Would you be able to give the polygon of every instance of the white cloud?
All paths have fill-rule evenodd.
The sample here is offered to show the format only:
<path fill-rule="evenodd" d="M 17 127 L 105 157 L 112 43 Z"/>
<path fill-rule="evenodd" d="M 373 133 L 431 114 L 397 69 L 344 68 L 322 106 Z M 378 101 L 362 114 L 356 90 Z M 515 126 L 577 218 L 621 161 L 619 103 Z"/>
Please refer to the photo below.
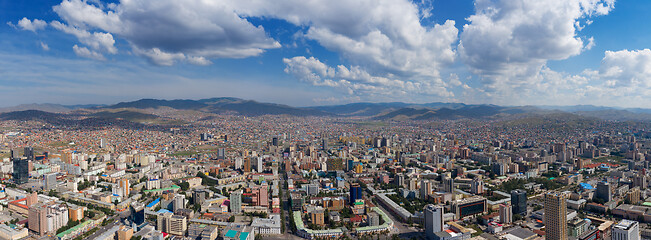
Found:
<path fill-rule="evenodd" d="M 329 49 L 339 53 L 354 64 L 364 67 L 368 71 L 379 73 L 390 73 L 406 77 L 423 76 L 438 78 L 442 67 L 453 62 L 455 57 L 455 53 L 452 46 L 457 40 L 458 31 L 454 26 L 454 21 L 449 20 L 442 24 L 435 24 L 431 27 L 422 25 L 420 21 L 424 14 L 414 2 L 406 0 L 369 0 L 351 1 L 347 0 L 321 1 L 312 1 L 290 0 L 268 1 L 263 0 L 245 1 L 230 0 L 229 4 L 234 5 L 237 12 L 249 16 L 265 16 L 283 19 L 293 24 L 307 27 L 304 36 L 315 41 Z"/>
<path fill-rule="evenodd" d="M 20 27 L 20 29 L 35 32 L 44 29 L 47 25 L 48 24 L 44 21 L 39 19 L 30 20 L 24 17 L 24 18 L 18 21 L 17 26 L 13 25 L 13 23 L 9 22 L 8 21 L 8 25 L 9 25 L 16 28 L 16 27 Z"/>
<path fill-rule="evenodd" d="M 448 91 L 442 81 L 432 82 L 427 82 L 407 81 L 388 77 L 376 76 L 370 74 L 358 66 L 347 67 L 342 65 L 339 65 L 333 68 L 313 57 L 307 58 L 303 56 L 298 56 L 290 59 L 286 58 L 282 60 L 286 65 L 285 72 L 291 74 L 300 80 L 307 82 L 315 86 L 321 86 L 335 88 L 349 95 L 353 95 L 358 97 L 371 98 L 382 96 L 400 96 L 404 97 L 408 94 L 420 94 L 448 98 L 454 97 L 453 93 Z"/>
<path fill-rule="evenodd" d="M 41 41 L 40 44 L 41 48 L 45 51 L 49 51 L 50 50 L 49 46 L 45 43 Z"/>
<path fill-rule="evenodd" d="M 606 51 L 600 65 L 597 70 L 587 69 L 578 74 L 570 74 L 562 72 L 557 72 L 545 66 L 542 67 L 538 75 L 532 77 L 531 86 L 526 87 L 522 86 L 506 89 L 500 89 L 490 92 L 482 92 L 477 89 L 469 90 L 473 94 L 464 97 L 468 99 L 472 98 L 478 101 L 489 102 L 496 102 L 502 104 L 518 105 L 529 104 L 552 105 L 590 104 L 607 106 L 636 107 L 648 108 L 648 104 L 651 100 L 651 50 L 647 49 L 636 50 Z"/>
<path fill-rule="evenodd" d="M 141 0 L 121 1 L 118 5 L 104 6 L 79 0 L 65 0 L 60 4 L 54 7 L 54 11 L 67 23 L 77 29 L 99 29 L 123 38 L 147 57 L 155 56 L 159 61 L 153 61 L 166 65 L 183 56 L 187 56 L 191 63 L 204 65 L 209 63 L 208 58 L 242 58 L 256 56 L 262 53 L 266 50 L 281 47 L 278 42 L 268 37 L 261 26 L 255 26 L 235 13 L 233 9 L 221 2 L 210 2 L 198 0 L 182 1 L 171 0 L 151 1 Z"/>
<path fill-rule="evenodd" d="M 467 18 L 470 24 L 465 25 L 460 36 L 459 53 L 461 58 L 471 69 L 475 73 L 480 75 L 484 83 L 492 90 L 507 88 L 523 88 L 529 85 L 536 85 L 540 78 L 541 71 L 548 60 L 561 60 L 580 54 L 583 50 L 593 48 L 594 42 L 593 38 L 588 38 L 587 42 L 577 35 L 580 26 L 579 21 L 587 21 L 589 17 L 608 14 L 614 8 L 614 0 L 555 0 L 539 1 L 517 0 L 477 0 L 475 4 L 476 10 L 475 14 Z"/>
<path fill-rule="evenodd" d="M 61 31 L 75 36 L 82 43 L 90 47 L 96 51 L 105 51 L 111 54 L 117 53 L 117 49 L 114 45 L 115 41 L 110 33 L 105 33 L 97 32 L 91 33 L 88 31 L 72 26 L 67 25 L 58 21 L 51 21 L 51 26 Z"/>
<path fill-rule="evenodd" d="M 93 51 L 92 51 L 85 47 L 80 47 L 76 45 L 74 45 L 73 48 L 74 53 L 78 56 L 91 59 L 99 60 L 103 61 L 106 60 L 104 56 L 100 53 Z"/>
<path fill-rule="evenodd" d="M 594 78 L 603 82 L 605 87 L 613 89 L 622 90 L 626 89 L 637 90 L 644 92 L 649 92 L 651 89 L 651 49 L 644 49 L 642 50 L 636 50 L 606 51 L 600 68 L 598 72 L 592 72 Z"/>
<path fill-rule="evenodd" d="M 173 65 L 176 61 L 185 60 L 185 55 L 181 53 L 171 53 L 165 52 L 157 48 L 150 49 L 144 50 L 134 47 L 134 53 L 145 57 L 153 63 L 157 65 L 165 66 L 169 66 Z"/>
<path fill-rule="evenodd" d="M 191 57 L 193 56 L 189 57 L 188 56 L 187 60 L 189 63 L 197 65 L 204 66 L 212 64 L 212 62 L 204 57 Z"/>

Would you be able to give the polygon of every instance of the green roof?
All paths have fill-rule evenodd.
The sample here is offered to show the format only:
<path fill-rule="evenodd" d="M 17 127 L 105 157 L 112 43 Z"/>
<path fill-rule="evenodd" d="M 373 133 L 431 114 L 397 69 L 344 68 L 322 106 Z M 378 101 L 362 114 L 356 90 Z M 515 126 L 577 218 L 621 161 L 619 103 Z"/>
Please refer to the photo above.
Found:
<path fill-rule="evenodd" d="M 364 203 L 365 202 L 357 201 L 353 203 L 355 204 L 353 205 L 363 205 Z"/>
<path fill-rule="evenodd" d="M 642 205 L 647 206 L 651 206 L 651 202 L 646 202 L 642 203 Z"/>
<path fill-rule="evenodd" d="M 90 220 L 88 220 L 71 228 L 67 230 L 56 235 L 57 237 L 61 238 L 73 232 L 80 228 L 82 228 L 89 224 L 90 224 L 94 221 Z"/>
<path fill-rule="evenodd" d="M 237 231 L 233 230 L 228 230 L 226 234 L 225 233 L 225 237 L 232 238 L 233 238 L 237 235 Z"/>
<path fill-rule="evenodd" d="M 172 185 L 171 187 L 167 188 L 157 189 L 145 190 L 143 191 L 147 193 L 150 192 L 166 191 L 168 190 L 180 189 L 180 187 L 176 185 Z"/>
<path fill-rule="evenodd" d="M 335 229 L 317 230 L 313 230 L 305 227 L 301 217 L 301 212 L 299 211 L 294 211 L 293 214 L 295 224 L 298 231 L 304 231 L 309 234 L 325 234 L 323 233 L 330 234 L 343 234 L 343 231 L 339 228 Z"/>
<path fill-rule="evenodd" d="M 240 235 L 239 239 L 242 240 L 246 240 L 249 234 L 249 232 L 242 232 Z"/>
<path fill-rule="evenodd" d="M 371 209 L 379 214 L 380 216 L 384 221 L 385 222 L 381 225 L 377 226 L 371 226 L 359 227 L 354 230 L 359 231 L 363 231 L 379 229 L 383 229 L 388 227 L 390 223 L 391 225 L 393 222 L 382 210 L 376 207 L 372 207 Z"/>

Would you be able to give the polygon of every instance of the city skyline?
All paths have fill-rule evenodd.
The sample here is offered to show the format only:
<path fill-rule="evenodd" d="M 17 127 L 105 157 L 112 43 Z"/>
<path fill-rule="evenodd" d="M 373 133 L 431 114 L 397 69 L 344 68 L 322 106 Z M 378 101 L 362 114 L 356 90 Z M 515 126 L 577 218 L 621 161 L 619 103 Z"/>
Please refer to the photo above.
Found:
<path fill-rule="evenodd" d="M 195 99 L 226 96 L 298 106 L 336 105 L 357 102 L 407 102 L 411 103 L 452 102 L 516 106 L 531 105 L 589 105 L 619 107 L 646 107 L 651 100 L 651 52 L 648 48 L 651 31 L 645 27 L 646 13 L 651 3 L 643 1 L 452 1 L 364 1 L 333 3 L 282 1 L 278 3 L 223 1 L 208 4 L 198 1 L 181 2 L 171 1 L 36 1 L 2 1 L 0 5 L 0 35 L 4 46 L 0 51 L 0 65 L 3 107 L 32 103 L 81 104 L 108 104 L 145 98 L 166 99 Z"/>

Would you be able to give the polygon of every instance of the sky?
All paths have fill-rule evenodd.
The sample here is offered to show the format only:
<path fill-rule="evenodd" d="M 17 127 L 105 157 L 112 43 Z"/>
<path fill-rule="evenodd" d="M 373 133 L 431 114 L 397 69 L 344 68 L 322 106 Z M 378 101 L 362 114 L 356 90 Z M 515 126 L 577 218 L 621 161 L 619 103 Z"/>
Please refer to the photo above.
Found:
<path fill-rule="evenodd" d="M 526 105 L 588 105 L 651 108 L 651 4 L 649 0 L 411 0 L 184 0 L 129 0 L 113 1 L 91 0 L 0 0 L 0 106 L 35 103 L 80 104 L 108 104 L 145 98 L 168 99 L 198 99 L 216 97 L 233 97 L 298 106 L 332 105 L 356 102 L 460 102 L 469 104 Z"/>

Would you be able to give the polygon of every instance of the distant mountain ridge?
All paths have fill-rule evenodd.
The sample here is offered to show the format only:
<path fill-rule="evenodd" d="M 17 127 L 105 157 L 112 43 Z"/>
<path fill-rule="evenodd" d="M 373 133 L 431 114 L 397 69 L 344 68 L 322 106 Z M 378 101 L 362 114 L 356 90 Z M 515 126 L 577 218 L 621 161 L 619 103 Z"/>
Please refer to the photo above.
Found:
<path fill-rule="evenodd" d="M 297 116 L 328 116 L 334 114 L 316 110 L 304 108 L 298 108 L 280 104 L 270 103 L 262 103 L 255 101 L 224 97 L 226 98 L 215 98 L 195 100 L 180 99 L 174 100 L 143 99 L 131 102 L 123 102 L 113 105 L 105 106 L 100 108 L 116 109 L 121 108 L 132 108 L 141 109 L 167 107 L 182 110 L 195 110 L 212 113 L 235 112 L 242 115 L 249 116 L 272 115 L 281 115 L 283 114 Z"/>
<path fill-rule="evenodd" d="M 168 108 L 180 110 L 190 110 L 216 114 L 229 113 L 247 116 L 278 115 L 305 116 L 356 117 L 378 120 L 434 120 L 475 119 L 495 119 L 522 114 L 545 114 L 559 112 L 564 112 L 587 117 L 593 117 L 605 120 L 622 121 L 651 121 L 651 109 L 633 108 L 618 108 L 587 105 L 563 106 L 501 106 L 489 104 L 473 104 L 436 102 L 419 104 L 398 102 L 374 103 L 363 102 L 338 105 L 303 107 L 296 107 L 280 104 L 260 102 L 230 97 L 220 97 L 197 100 L 183 99 L 168 100 L 160 99 L 143 99 L 109 105 L 70 105 L 48 104 L 27 104 L 6 108 L 0 108 L 0 112 L 10 112 L 32 110 L 54 113 L 68 113 L 85 109 L 97 112 L 92 117 L 101 118 L 105 117 L 131 120 L 136 119 L 155 119 L 155 115 L 142 113 L 138 109 L 149 109 Z M 109 109 L 111 113 L 101 112 Z"/>

